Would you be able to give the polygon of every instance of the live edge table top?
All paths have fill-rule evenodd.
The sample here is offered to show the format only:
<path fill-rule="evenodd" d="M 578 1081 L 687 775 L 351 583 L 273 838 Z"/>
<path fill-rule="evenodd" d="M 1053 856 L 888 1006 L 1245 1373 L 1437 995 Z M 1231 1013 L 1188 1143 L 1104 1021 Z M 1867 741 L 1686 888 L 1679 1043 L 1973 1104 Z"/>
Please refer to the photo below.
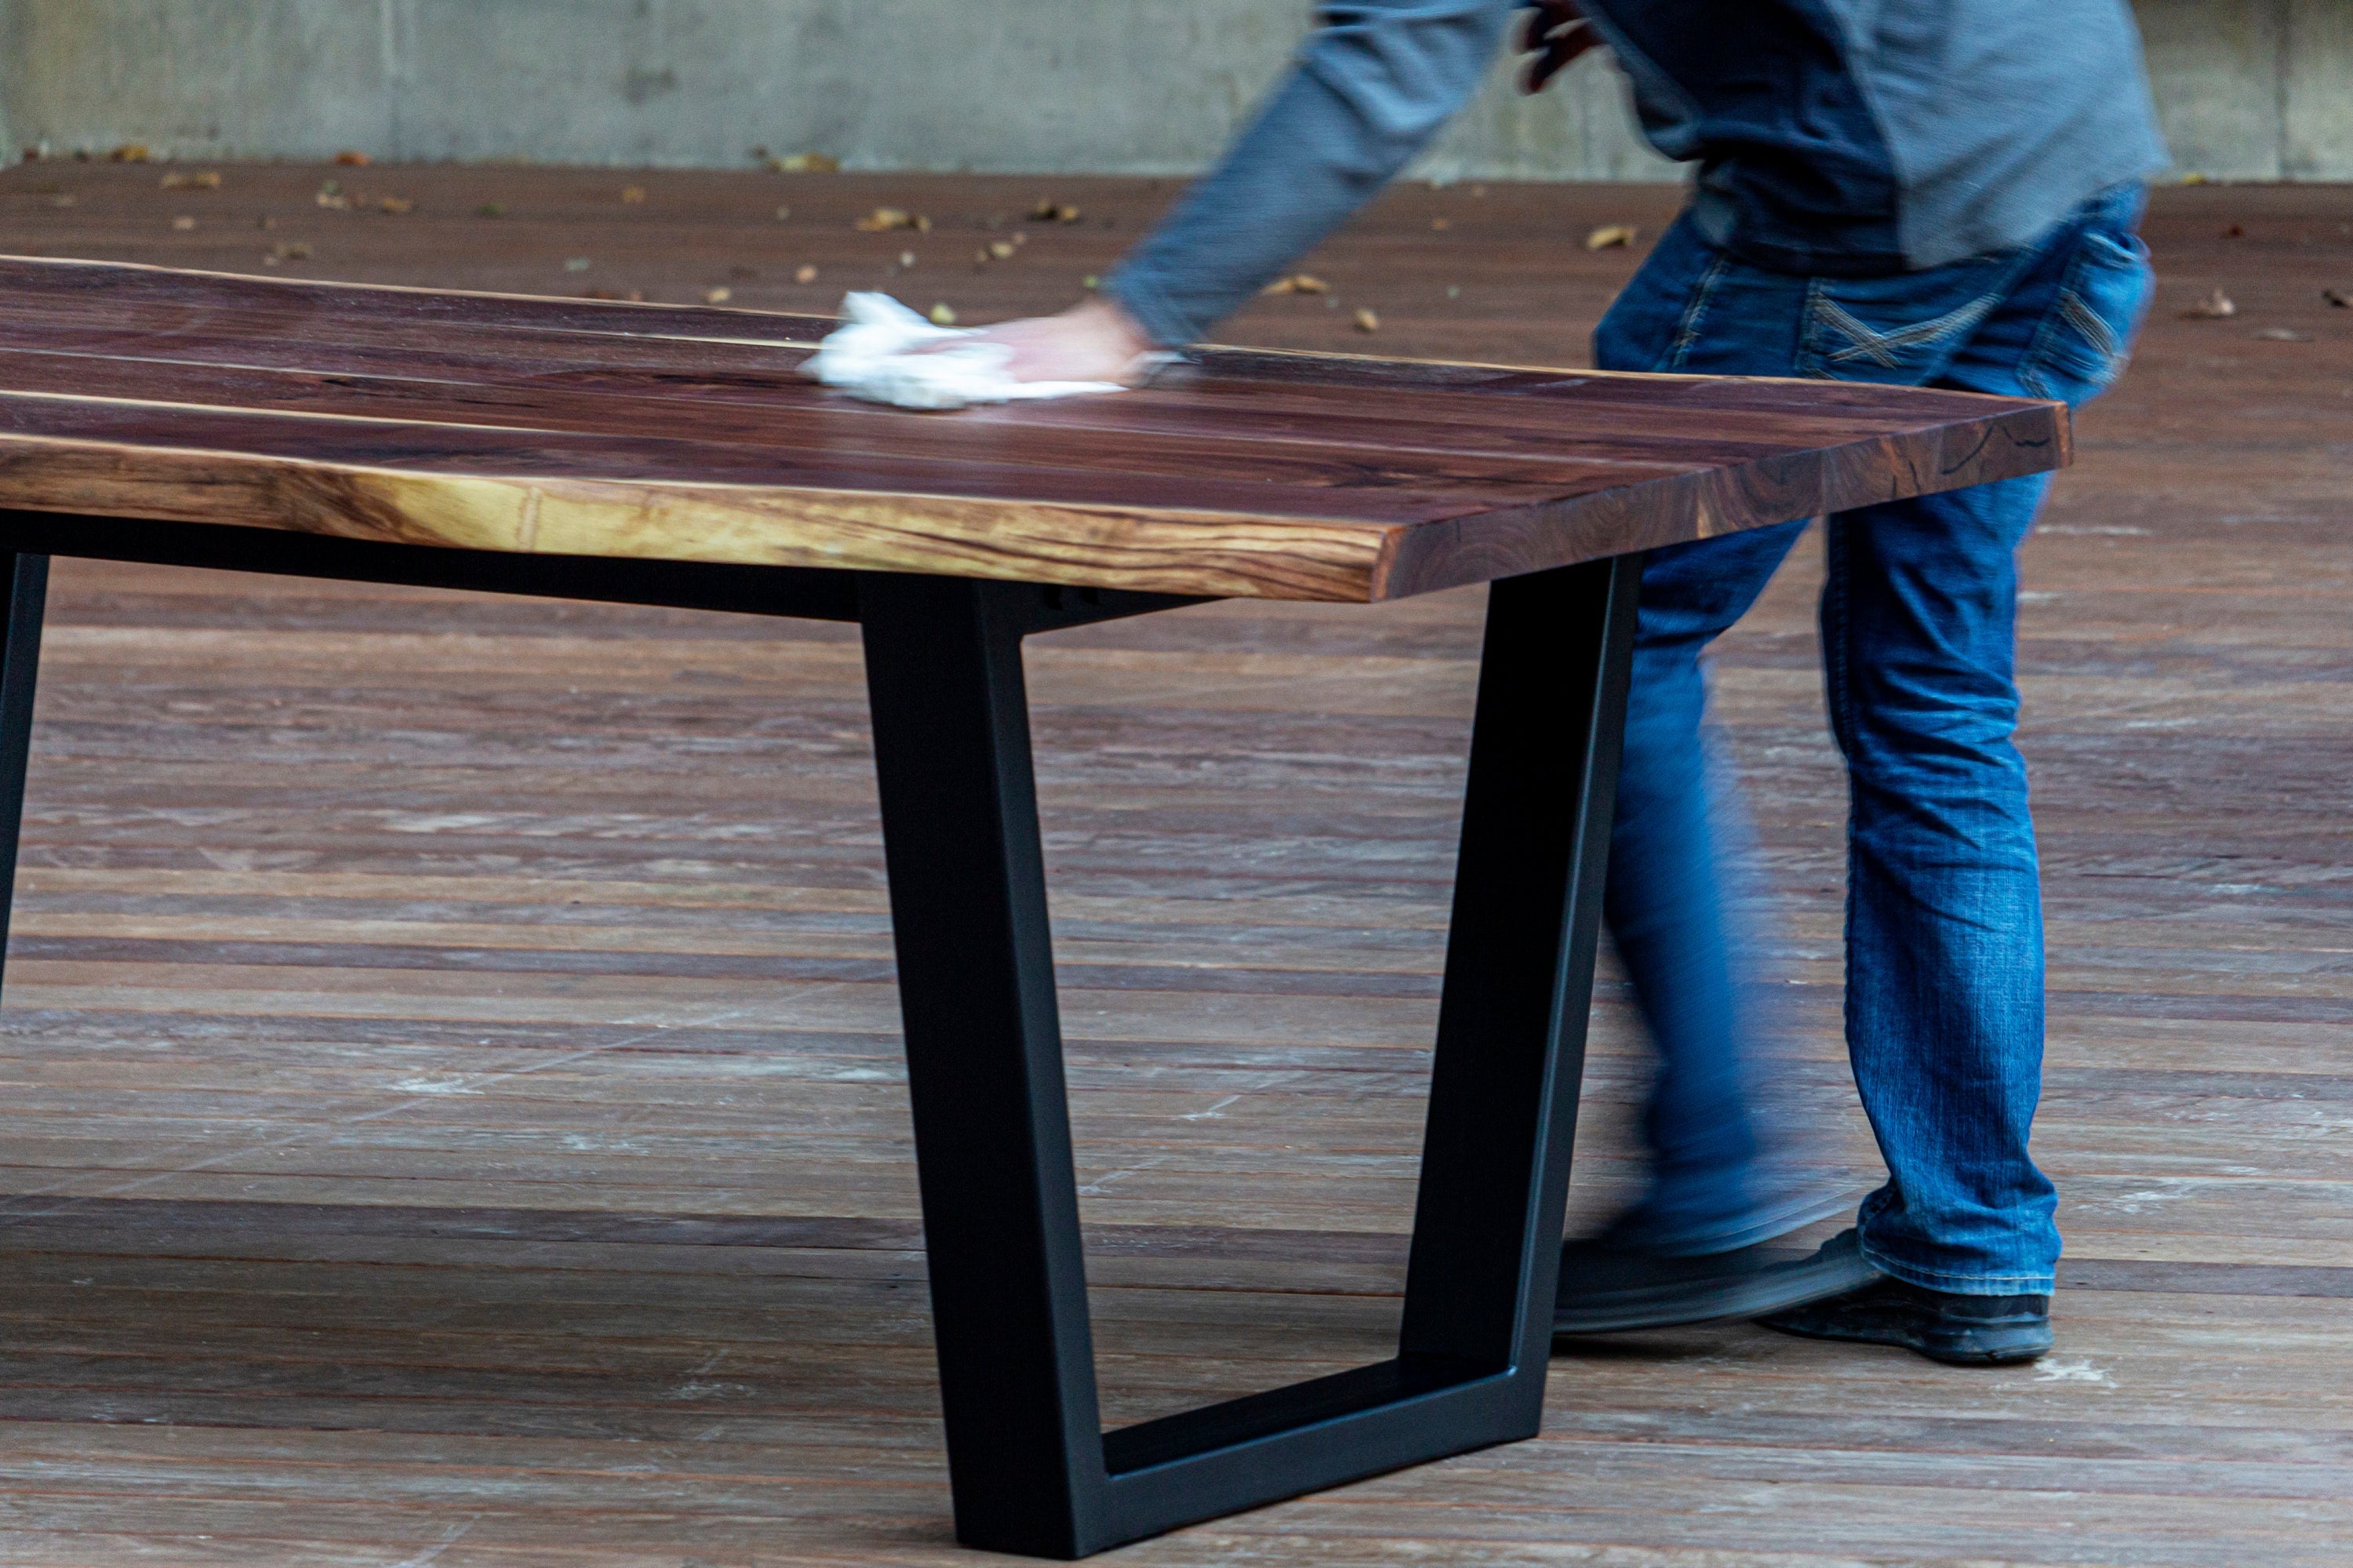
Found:
<path fill-rule="evenodd" d="M 0 508 L 268 527 L 412 544 L 543 554 L 924 572 L 1187 595 L 1371 602 L 2058 467 L 2068 460 L 2067 414 L 2060 404 L 1839 382 L 1665 376 L 1210 349 L 1138 392 L 939 414 L 901 412 L 830 394 L 797 373 L 831 320 L 736 311 L 321 284 L 106 264 L 0 258 Z"/>

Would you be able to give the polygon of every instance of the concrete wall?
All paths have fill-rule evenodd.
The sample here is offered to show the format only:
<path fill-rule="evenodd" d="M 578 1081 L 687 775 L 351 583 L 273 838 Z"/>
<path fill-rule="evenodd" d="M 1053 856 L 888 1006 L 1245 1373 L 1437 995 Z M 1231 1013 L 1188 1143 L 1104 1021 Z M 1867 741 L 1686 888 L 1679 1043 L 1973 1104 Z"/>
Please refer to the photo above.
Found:
<path fill-rule="evenodd" d="M 2353 0 L 2146 0 L 2139 5 L 2154 87 L 2179 168 L 2221 178 L 2353 179 Z"/>
<path fill-rule="evenodd" d="M 1168 174 L 1193 170 L 1212 155 L 1277 70 L 1308 17 L 1306 0 L 0 0 L 0 123 L 19 145 L 45 140 L 60 151 L 139 141 L 176 157 L 322 156 L 351 147 L 380 157 L 723 165 L 744 164 L 751 148 L 831 153 L 851 168 Z M 2218 176 L 2353 178 L 2353 0 L 2143 0 L 2153 73 L 2180 167 Z M 1419 173 L 1484 177 L 1672 178 L 1630 132 L 1620 78 L 1596 59 L 1543 99 L 1517 99 L 1504 67 Z"/>

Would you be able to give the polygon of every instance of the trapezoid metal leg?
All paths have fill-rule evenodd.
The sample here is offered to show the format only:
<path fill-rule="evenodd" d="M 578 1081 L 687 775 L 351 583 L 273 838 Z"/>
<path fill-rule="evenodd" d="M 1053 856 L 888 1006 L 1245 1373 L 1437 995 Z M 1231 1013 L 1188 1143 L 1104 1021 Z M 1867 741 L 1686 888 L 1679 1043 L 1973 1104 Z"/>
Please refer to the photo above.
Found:
<path fill-rule="evenodd" d="M 1526 1370 L 1521 1420 L 1532 1436 L 1539 1419 L 1618 777 L 1641 558 L 1630 556 L 1497 581 L 1491 591 L 1400 1351 Z"/>
<path fill-rule="evenodd" d="M 971 1546 L 1058 1558 L 1082 1555 L 1099 1542 L 1103 1464 L 1021 664 L 1018 585 L 880 574 L 860 580 L 864 641 L 937 1350 L 958 1538 Z"/>
<path fill-rule="evenodd" d="M 1019 654 L 1020 602 L 1008 585 L 878 575 L 861 581 L 866 648 L 958 1538 L 975 1547 L 1071 1558 L 1208 1518 L 1535 1433 L 1539 1418 L 1639 577 L 1638 558 L 1510 578 L 1493 588 L 1474 728 L 1461 851 L 1400 1351 L 1396 1360 L 1104 1434 L 1099 1425 Z"/>
<path fill-rule="evenodd" d="M 0 590 L 5 590 L 5 626 L 0 626 L 0 954 L 4 954 L 13 903 L 13 885 L 19 847 L 49 562 L 46 555 L 0 552 Z"/>

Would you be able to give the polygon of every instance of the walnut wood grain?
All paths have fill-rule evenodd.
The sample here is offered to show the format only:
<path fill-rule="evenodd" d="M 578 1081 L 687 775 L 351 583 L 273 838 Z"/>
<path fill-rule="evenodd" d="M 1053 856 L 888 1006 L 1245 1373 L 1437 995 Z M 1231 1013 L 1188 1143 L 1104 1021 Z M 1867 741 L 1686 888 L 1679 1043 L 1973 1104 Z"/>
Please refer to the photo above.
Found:
<path fill-rule="evenodd" d="M 827 318 L 289 281 L 106 264 L 0 258 L 0 506 L 259 527 L 511 552 L 931 572 L 1220 597 L 1376 601 L 2060 466 L 2068 458 L 2066 418 L 2058 405 L 1944 392 L 1215 350 L 1147 390 L 1113 397 L 937 417 L 882 408 L 827 393 L 796 374 Z"/>

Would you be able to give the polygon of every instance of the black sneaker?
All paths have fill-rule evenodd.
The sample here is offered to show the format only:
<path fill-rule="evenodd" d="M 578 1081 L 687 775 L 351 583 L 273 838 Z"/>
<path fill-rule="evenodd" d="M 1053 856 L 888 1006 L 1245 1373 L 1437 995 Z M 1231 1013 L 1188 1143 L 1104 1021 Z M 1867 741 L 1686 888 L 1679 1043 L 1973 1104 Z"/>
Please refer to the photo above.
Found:
<path fill-rule="evenodd" d="M 2000 1366 L 2034 1361 L 2052 1348 L 2048 1295 L 1977 1296 L 1932 1290 L 1883 1277 L 1874 1283 L 1840 1297 L 1759 1316 L 1758 1322 L 1779 1331 L 1806 1338 L 1903 1346 L 1942 1363 L 1969 1366 Z"/>
<path fill-rule="evenodd" d="M 1848 1229 L 1810 1255 L 1761 1245 L 1696 1256 L 1669 1256 L 1631 1246 L 1613 1233 L 1564 1245 L 1554 1325 L 1555 1335 L 1580 1335 L 1680 1326 L 1757 1316 L 1854 1291 L 1882 1276 L 1862 1257 L 1855 1233 Z"/>

